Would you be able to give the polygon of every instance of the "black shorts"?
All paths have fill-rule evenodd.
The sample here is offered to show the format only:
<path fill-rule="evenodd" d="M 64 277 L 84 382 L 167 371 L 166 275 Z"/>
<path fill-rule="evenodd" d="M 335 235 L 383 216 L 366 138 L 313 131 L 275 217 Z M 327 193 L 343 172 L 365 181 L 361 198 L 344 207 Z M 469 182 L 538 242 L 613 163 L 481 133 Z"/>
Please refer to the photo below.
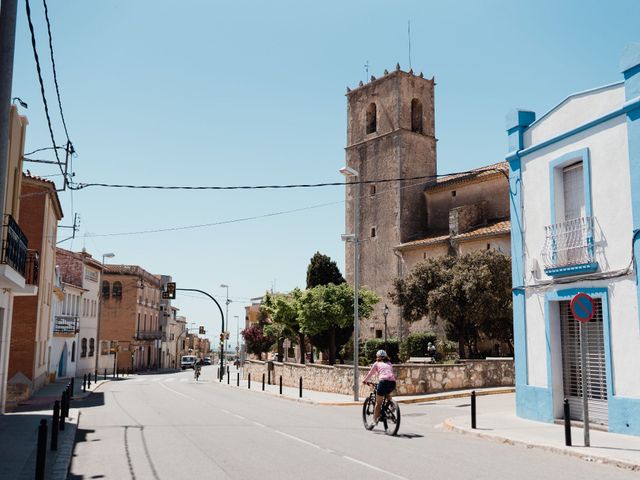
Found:
<path fill-rule="evenodd" d="M 386 395 L 392 392 L 396 387 L 396 383 L 395 381 L 387 380 L 380 380 L 377 386 L 376 390 L 376 394 L 382 396 Z"/>

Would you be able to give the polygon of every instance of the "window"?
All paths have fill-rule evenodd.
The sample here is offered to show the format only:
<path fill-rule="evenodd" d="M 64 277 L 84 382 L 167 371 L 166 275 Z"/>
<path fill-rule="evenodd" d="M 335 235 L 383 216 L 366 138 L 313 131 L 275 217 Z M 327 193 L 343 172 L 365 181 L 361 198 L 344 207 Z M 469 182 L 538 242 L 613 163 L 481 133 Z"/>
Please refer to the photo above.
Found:
<path fill-rule="evenodd" d="M 427 257 L 426 252 L 423 252 L 423 259 L 426 259 Z"/>
<path fill-rule="evenodd" d="M 101 348 L 101 355 L 108 355 L 109 353 L 109 345 L 110 347 L 109 341 L 102 341 L 100 342 Z"/>
<path fill-rule="evenodd" d="M 87 356 L 87 340 L 86 338 L 82 338 L 81 343 L 81 351 L 80 356 L 83 358 Z"/>
<path fill-rule="evenodd" d="M 374 185 L 370 185 L 370 196 L 375 196 L 376 194 L 376 186 Z"/>
<path fill-rule="evenodd" d="M 367 108 L 366 117 L 366 133 L 368 134 L 373 133 L 377 131 L 377 108 L 375 103 L 371 103 Z"/>
<path fill-rule="evenodd" d="M 585 216 L 585 198 L 584 193 L 583 164 L 581 160 L 569 166 L 563 168 L 562 172 L 564 211 L 564 222 Z"/>
<path fill-rule="evenodd" d="M 104 280 L 102 283 L 102 294 L 103 298 L 109 298 L 110 294 L 110 285 L 108 281 Z"/>
<path fill-rule="evenodd" d="M 413 132 L 422 133 L 423 131 L 423 110 L 422 103 L 417 99 L 413 99 L 411 103 L 411 129 Z"/>
<path fill-rule="evenodd" d="M 378 329 L 375 332 L 375 338 L 382 338 L 383 333 L 382 330 Z"/>
<path fill-rule="evenodd" d="M 489 250 L 491 249 L 491 244 L 489 243 L 486 244 L 486 249 Z"/>
<path fill-rule="evenodd" d="M 74 340 L 72 344 L 71 358 L 71 362 L 75 362 L 76 348 L 76 343 Z"/>
<path fill-rule="evenodd" d="M 113 283 L 113 289 L 112 291 L 113 297 L 121 298 L 122 296 L 122 286 L 121 282 L 117 281 Z"/>
<path fill-rule="evenodd" d="M 95 339 L 93 338 L 91 338 L 89 342 L 89 355 L 90 357 L 94 356 L 95 348 Z"/>
<path fill-rule="evenodd" d="M 371 236 L 372 238 L 376 237 L 376 227 L 371 227 Z"/>
<path fill-rule="evenodd" d="M 456 190 L 454 190 L 451 192 L 451 196 L 453 197 L 456 197 L 457 193 Z"/>

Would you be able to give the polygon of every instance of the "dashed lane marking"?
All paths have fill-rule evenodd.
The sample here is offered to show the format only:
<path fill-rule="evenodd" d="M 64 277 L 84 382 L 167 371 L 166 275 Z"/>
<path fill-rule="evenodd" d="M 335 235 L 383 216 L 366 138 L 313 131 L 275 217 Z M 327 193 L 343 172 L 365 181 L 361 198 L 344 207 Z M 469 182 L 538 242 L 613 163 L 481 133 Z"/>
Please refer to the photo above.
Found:
<path fill-rule="evenodd" d="M 177 391 L 167 386 L 163 383 L 159 383 L 158 385 L 176 394 L 189 399 L 194 400 L 196 400 L 194 398 Z"/>
<path fill-rule="evenodd" d="M 409 480 L 405 477 L 403 477 L 382 469 L 378 467 L 371 465 L 367 463 L 348 456 L 343 455 L 342 458 L 353 462 L 371 469 L 385 474 L 401 480 Z"/>

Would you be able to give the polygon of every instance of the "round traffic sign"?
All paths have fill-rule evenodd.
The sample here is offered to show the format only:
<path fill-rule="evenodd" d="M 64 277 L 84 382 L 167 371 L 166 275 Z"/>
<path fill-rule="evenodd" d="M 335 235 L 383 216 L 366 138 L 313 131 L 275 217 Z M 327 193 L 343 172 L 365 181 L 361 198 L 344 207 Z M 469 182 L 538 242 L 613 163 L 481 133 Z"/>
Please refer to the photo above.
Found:
<path fill-rule="evenodd" d="M 593 317 L 595 313 L 595 306 L 593 298 L 585 293 L 579 293 L 573 297 L 570 303 L 571 312 L 576 320 L 585 323 L 589 322 Z"/>

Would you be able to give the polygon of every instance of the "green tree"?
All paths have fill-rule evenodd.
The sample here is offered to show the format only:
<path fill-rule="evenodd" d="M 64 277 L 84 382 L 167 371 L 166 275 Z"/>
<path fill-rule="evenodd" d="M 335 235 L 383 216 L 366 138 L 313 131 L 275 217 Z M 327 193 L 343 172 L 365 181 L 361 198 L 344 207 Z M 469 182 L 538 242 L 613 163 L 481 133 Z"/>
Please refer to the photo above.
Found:
<path fill-rule="evenodd" d="M 311 259 L 307 269 L 306 284 L 307 289 L 320 285 L 326 285 L 330 283 L 337 285 L 345 283 L 345 279 L 339 270 L 335 261 L 332 261 L 330 257 L 319 252 L 316 252 Z"/>
<path fill-rule="evenodd" d="M 303 292 L 300 299 L 300 325 L 303 332 L 308 335 L 316 335 L 321 333 L 328 332 L 330 340 L 329 345 L 329 364 L 335 364 L 336 352 L 336 331 L 341 328 L 348 328 L 353 321 L 353 289 L 346 283 L 336 285 L 331 283 L 327 285 L 318 285 Z M 375 305 L 380 299 L 374 292 L 363 288 L 359 293 L 359 314 L 361 318 L 368 318 L 371 314 Z"/>
<path fill-rule="evenodd" d="M 287 339 L 292 339 L 297 340 L 300 346 L 300 363 L 305 364 L 305 335 L 301 331 L 299 319 L 299 312 L 300 308 L 299 301 L 302 294 L 301 290 L 297 288 L 287 294 L 272 294 L 267 292 L 263 299 L 263 308 L 273 323 L 265 327 L 265 331 L 277 337 L 278 341 L 278 354 L 282 355 L 282 340 Z"/>
<path fill-rule="evenodd" d="M 460 358 L 465 358 L 465 345 L 472 355 L 480 333 L 492 338 L 498 338 L 512 345 L 513 329 L 511 320 L 511 271 L 510 258 L 494 251 L 479 251 L 457 257 L 449 256 L 432 258 L 417 265 L 407 277 L 394 279 L 394 289 L 390 295 L 395 304 L 403 307 L 403 320 L 413 322 L 428 315 L 433 323 L 439 318 L 444 322 L 448 337 L 457 339 Z"/>

